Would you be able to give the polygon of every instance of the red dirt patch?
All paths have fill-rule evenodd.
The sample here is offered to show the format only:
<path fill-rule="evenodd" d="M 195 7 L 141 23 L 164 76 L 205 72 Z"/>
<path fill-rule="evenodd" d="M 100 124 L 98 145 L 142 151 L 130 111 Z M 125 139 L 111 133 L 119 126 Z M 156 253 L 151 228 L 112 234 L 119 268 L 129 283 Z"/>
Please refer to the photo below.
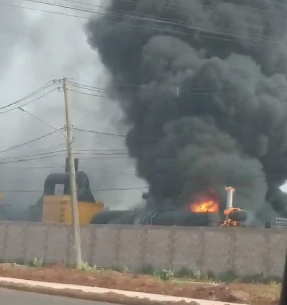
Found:
<path fill-rule="evenodd" d="M 271 305 L 278 304 L 280 286 L 259 285 L 251 284 L 242 284 L 236 283 L 219 285 L 183 283 L 171 281 L 163 281 L 151 276 L 128 273 L 121 273 L 113 271 L 89 271 L 85 272 L 57 265 L 49 267 L 36 268 L 19 266 L 13 266 L 10 264 L 0 264 L 0 277 L 7 277 L 31 280 L 80 285 L 87 286 L 94 286 L 114 289 L 134 291 L 192 298 L 221 301 L 231 303 L 247 303 L 253 305 Z M 265 294 L 268 289 L 269 293 Z"/>

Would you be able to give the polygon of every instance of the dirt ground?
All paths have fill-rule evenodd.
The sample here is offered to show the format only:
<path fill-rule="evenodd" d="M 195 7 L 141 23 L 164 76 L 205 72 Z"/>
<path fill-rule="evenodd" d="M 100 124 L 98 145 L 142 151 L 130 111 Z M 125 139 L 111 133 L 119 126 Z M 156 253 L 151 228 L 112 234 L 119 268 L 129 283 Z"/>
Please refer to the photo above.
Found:
<path fill-rule="evenodd" d="M 151 293 L 187 297 L 200 299 L 215 300 L 227 302 L 244 303 L 255 305 L 277 305 L 281 288 L 280 285 L 274 284 L 267 285 L 261 284 L 244 284 L 240 283 L 220 284 L 216 285 L 199 283 L 191 283 L 173 280 L 163 281 L 152 276 L 142 275 L 130 273 L 121 273 L 113 271 L 80 271 L 67 268 L 62 266 L 42 267 L 40 268 L 7 264 L 0 264 L 0 276 L 31 280 L 72 284 L 88 286 L 96 286 L 100 287 Z"/>

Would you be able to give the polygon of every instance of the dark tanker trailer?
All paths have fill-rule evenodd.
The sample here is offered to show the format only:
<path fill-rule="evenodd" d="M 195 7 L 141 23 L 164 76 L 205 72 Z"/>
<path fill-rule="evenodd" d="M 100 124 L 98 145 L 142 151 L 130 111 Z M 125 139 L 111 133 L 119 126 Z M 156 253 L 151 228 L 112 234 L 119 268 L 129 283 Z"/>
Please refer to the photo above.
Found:
<path fill-rule="evenodd" d="M 170 226 L 216 226 L 220 225 L 220 215 L 216 213 L 195 213 L 183 210 L 171 211 L 156 211 L 152 212 L 150 211 L 136 209 L 132 211 L 127 210 L 119 211 L 107 211 L 101 212 L 94 216 L 91 222 L 93 224 L 128 224 L 147 225 Z"/>
<path fill-rule="evenodd" d="M 138 225 L 178 226 L 182 226 L 213 227 L 217 226 L 242 227 L 247 219 L 248 212 L 238 208 L 233 208 L 233 192 L 236 190 L 230 187 L 226 188 L 227 194 L 227 198 L 226 209 L 221 210 L 217 196 L 200 196 L 193 202 L 180 209 L 171 208 L 163 210 L 160 205 L 149 205 L 149 197 L 146 193 L 142 197 L 148 201 L 145 207 L 132 210 L 120 210 L 104 211 L 97 214 L 91 219 L 91 224 L 115 224 Z"/>

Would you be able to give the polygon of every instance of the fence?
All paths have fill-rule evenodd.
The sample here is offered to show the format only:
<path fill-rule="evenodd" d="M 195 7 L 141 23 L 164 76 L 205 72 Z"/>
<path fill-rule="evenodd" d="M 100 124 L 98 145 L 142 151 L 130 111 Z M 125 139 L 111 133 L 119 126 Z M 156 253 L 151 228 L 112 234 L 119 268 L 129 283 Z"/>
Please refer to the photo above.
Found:
<path fill-rule="evenodd" d="M 217 274 L 231 270 L 237 274 L 245 275 L 262 273 L 266 276 L 281 276 L 284 263 L 287 235 L 285 230 L 263 229 L 207 228 L 176 227 L 134 226 L 116 225 L 89 225 L 81 228 L 83 260 L 100 267 L 127 267 L 131 269 L 138 269 L 145 265 L 151 265 L 155 268 L 178 270 L 183 267 L 204 273 L 211 271 Z M 74 263 L 72 227 L 65 225 L 49 225 L 38 223 L 28 223 L 0 222 L 0 261 L 13 261 L 18 260 L 29 262 L 36 258 L 43 258 L 45 262 L 50 263 L 63 262 Z"/>

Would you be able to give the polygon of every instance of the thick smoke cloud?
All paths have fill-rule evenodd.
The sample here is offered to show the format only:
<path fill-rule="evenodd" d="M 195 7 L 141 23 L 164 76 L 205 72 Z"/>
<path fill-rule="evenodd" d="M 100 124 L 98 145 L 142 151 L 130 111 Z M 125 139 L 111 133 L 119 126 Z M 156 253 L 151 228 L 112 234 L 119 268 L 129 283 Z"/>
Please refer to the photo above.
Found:
<path fill-rule="evenodd" d="M 104 64 L 113 77 L 110 87 L 111 94 L 116 97 L 125 113 L 127 122 L 131 127 L 126 140 L 130 155 L 137 160 L 138 175 L 148 182 L 157 202 L 164 205 L 181 206 L 191 200 L 194 195 L 212 188 L 224 197 L 224 186 L 231 185 L 237 189 L 236 196 L 237 204 L 262 216 L 270 216 L 271 210 L 287 216 L 286 199 L 278 188 L 287 179 L 287 96 L 286 89 L 287 57 L 287 0 L 272 1 L 267 0 L 257 1 L 234 0 L 224 1 L 198 0 L 144 0 L 122 1 L 114 0 L 105 14 L 101 19 L 89 21 L 86 27 L 89 45 L 98 51 Z"/>

